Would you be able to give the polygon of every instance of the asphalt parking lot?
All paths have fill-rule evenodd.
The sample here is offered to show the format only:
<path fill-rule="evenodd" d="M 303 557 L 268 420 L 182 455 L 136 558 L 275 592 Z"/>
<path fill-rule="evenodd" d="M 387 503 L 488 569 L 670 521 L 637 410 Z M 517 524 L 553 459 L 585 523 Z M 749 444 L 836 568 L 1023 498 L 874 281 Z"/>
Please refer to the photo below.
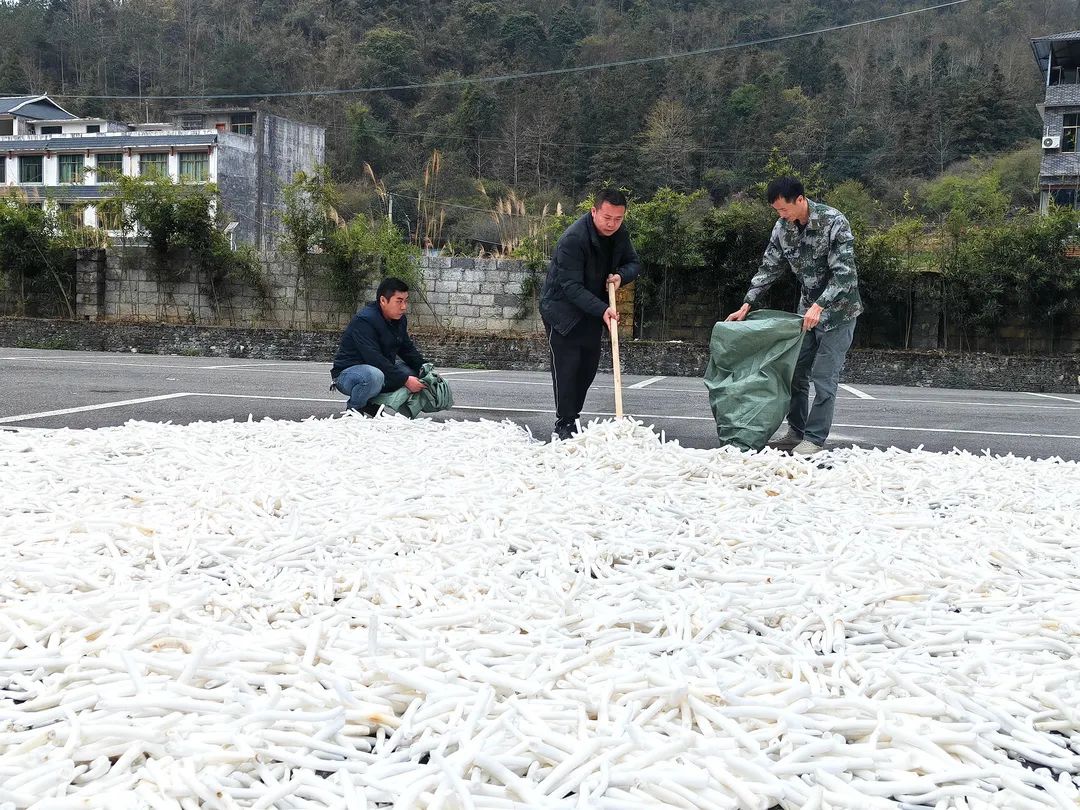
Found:
<path fill-rule="evenodd" d="M 295 420 L 341 413 L 345 398 L 329 389 L 329 364 L 324 363 L 34 350 L 0 348 L 0 429 L 84 429 L 120 425 L 130 420 L 179 423 L 270 418 Z M 977 453 L 1080 460 L 1080 395 L 844 385 L 839 394 L 830 446 L 896 447 L 948 452 L 955 448 Z M 548 436 L 554 420 L 550 379 L 547 373 L 475 369 L 439 369 L 450 379 L 455 399 L 455 409 L 433 417 L 442 420 L 509 419 L 530 429 L 539 438 Z M 685 446 L 701 448 L 718 446 L 705 388 L 699 378 L 623 376 L 625 411 Z M 590 393 L 583 419 L 612 416 L 615 405 L 611 373 L 600 373 Z"/>

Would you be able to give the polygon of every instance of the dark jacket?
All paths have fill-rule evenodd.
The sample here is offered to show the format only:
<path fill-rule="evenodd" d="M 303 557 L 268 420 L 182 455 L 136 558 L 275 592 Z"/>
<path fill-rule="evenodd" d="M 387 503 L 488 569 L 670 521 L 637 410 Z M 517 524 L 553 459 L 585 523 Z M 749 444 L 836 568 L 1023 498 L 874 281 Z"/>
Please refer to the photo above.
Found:
<path fill-rule="evenodd" d="M 377 302 L 372 302 L 363 307 L 351 320 L 342 335 L 331 373 L 334 380 L 345 369 L 355 365 L 371 365 L 381 370 L 385 377 L 383 392 L 391 391 L 403 387 L 407 377 L 395 364 L 398 357 L 417 374 L 425 361 L 407 334 L 407 317 L 394 321 L 385 319 Z"/>
<path fill-rule="evenodd" d="M 540 311 L 545 322 L 565 336 L 586 316 L 601 317 L 608 307 L 606 276 L 616 272 L 621 276 L 623 284 L 633 281 L 640 271 L 639 258 L 631 243 L 626 227 L 622 225 L 610 238 L 610 260 L 606 261 L 601 237 L 595 229 L 591 214 L 587 213 L 571 225 L 564 233 L 557 243 L 541 293 Z"/>

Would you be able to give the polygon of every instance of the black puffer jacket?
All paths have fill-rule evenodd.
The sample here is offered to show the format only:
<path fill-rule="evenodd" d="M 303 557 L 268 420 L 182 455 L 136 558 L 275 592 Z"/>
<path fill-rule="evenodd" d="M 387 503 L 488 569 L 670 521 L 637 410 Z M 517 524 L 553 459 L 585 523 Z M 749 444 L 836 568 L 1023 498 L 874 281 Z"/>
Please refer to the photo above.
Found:
<path fill-rule="evenodd" d="M 610 261 L 605 261 L 606 253 L 593 223 L 591 214 L 587 213 L 569 227 L 557 243 L 541 293 L 540 312 L 546 323 L 563 335 L 568 334 L 585 316 L 602 317 L 608 306 L 606 283 L 607 274 L 619 273 L 623 284 L 633 281 L 640 271 L 639 259 L 624 224 L 610 238 Z"/>
<path fill-rule="evenodd" d="M 333 380 L 345 369 L 355 365 L 370 365 L 380 369 L 386 377 L 382 391 L 387 392 L 403 387 L 407 378 L 395 364 L 399 356 L 417 375 L 425 361 L 409 337 L 407 330 L 407 320 L 405 316 L 396 321 L 390 321 L 385 318 L 377 302 L 371 302 L 364 307 L 352 318 L 342 335 L 331 373 Z"/>

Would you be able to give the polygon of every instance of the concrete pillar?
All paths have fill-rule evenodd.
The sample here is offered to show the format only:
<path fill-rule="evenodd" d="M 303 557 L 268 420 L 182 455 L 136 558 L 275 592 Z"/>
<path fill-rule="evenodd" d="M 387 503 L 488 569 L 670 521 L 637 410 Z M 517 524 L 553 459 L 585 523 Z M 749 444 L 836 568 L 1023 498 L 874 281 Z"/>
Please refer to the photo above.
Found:
<path fill-rule="evenodd" d="M 102 249 L 91 249 L 81 248 L 77 250 L 76 267 L 76 319 L 81 320 L 97 320 L 105 316 L 106 251 Z"/>
<path fill-rule="evenodd" d="M 936 274 L 924 274 L 915 279 L 911 319 L 910 349 L 942 349 L 940 333 L 942 314 L 942 305 L 940 283 L 940 277 Z"/>

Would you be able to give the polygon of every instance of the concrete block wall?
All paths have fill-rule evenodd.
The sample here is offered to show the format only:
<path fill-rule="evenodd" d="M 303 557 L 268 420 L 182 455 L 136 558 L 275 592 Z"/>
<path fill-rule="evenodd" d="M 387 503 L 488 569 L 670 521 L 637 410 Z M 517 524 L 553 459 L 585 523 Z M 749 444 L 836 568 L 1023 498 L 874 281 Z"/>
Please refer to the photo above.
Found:
<path fill-rule="evenodd" d="M 506 259 L 484 259 L 457 257 L 424 256 L 420 262 L 425 288 L 413 297 L 410 318 L 412 324 L 473 332 L 511 332 L 534 333 L 542 330 L 535 300 L 523 303 L 521 295 L 529 272 L 521 261 Z M 370 297 L 374 298 L 373 288 Z"/>
<path fill-rule="evenodd" d="M 208 280 L 191 262 L 184 268 L 182 257 L 169 283 L 160 281 L 151 256 L 143 248 L 115 248 L 108 251 L 80 251 L 77 266 L 77 316 L 85 321 L 105 319 L 173 322 L 236 326 L 273 326 L 309 329 L 341 329 L 361 305 L 374 299 L 377 280 L 373 282 L 355 308 L 347 308 L 334 298 L 315 261 L 314 279 L 297 291 L 296 264 L 279 253 L 264 257 L 263 266 L 270 292 L 269 309 L 253 287 L 235 282 L 218 284 L 216 300 Z M 416 326 L 472 332 L 502 332 L 539 333 L 542 329 L 535 298 L 525 303 L 523 317 L 519 317 L 528 270 L 517 260 L 425 256 L 420 261 L 424 287 L 413 295 L 409 322 Z M 623 333 L 630 334 L 633 307 L 632 288 L 620 296 L 620 311 L 624 313 Z"/>

